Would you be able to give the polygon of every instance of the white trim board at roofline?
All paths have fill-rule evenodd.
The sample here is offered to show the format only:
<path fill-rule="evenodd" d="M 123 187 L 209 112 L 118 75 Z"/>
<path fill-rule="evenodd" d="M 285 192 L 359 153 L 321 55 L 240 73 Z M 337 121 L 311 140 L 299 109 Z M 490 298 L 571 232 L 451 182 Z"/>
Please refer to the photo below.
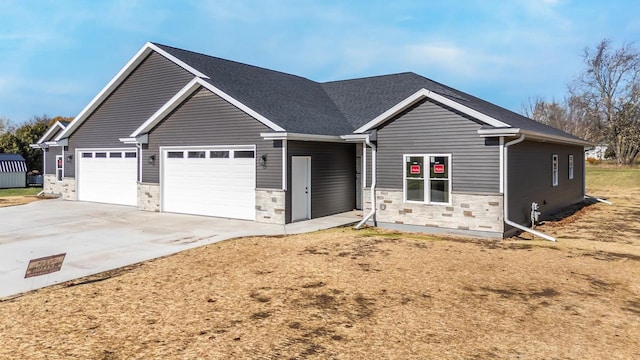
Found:
<path fill-rule="evenodd" d="M 56 138 L 56 141 L 70 136 L 73 131 L 83 123 L 88 117 L 110 95 L 147 57 L 152 51 L 156 52 L 197 77 L 204 78 L 209 77 L 163 50 L 154 44 L 147 42 L 127 63 L 73 120 Z"/>
<path fill-rule="evenodd" d="M 159 109 L 129 136 L 134 139 L 142 134 L 147 133 L 190 96 L 202 87 L 212 92 L 253 118 L 275 131 L 286 131 L 268 119 L 247 106 L 201 78 L 195 77 Z"/>
<path fill-rule="evenodd" d="M 508 128 L 510 125 L 477 111 L 457 102 L 436 93 L 423 88 L 419 90 L 369 122 L 361 127 L 355 130 L 354 133 L 363 133 L 377 127 L 424 98 L 428 98 L 459 111 L 465 114 L 494 127 L 501 128 Z"/>
<path fill-rule="evenodd" d="M 510 128 L 506 129 L 480 129 L 476 132 L 482 137 L 514 137 L 522 135 L 525 135 L 528 140 L 533 140 L 543 142 L 551 142 L 555 143 L 580 145 L 585 147 L 587 149 L 593 147 L 593 144 L 587 141 L 579 139 L 572 140 L 566 137 L 557 136 L 539 133 L 518 128 Z"/>
<path fill-rule="evenodd" d="M 54 132 L 58 127 L 63 130 L 67 127 L 59 121 L 56 121 L 53 126 L 50 127 L 47 131 L 36 143 L 36 144 L 40 144 L 44 142 L 45 142 L 46 138 L 47 140 L 53 131 Z"/>
<path fill-rule="evenodd" d="M 279 132 L 276 133 L 260 133 L 261 137 L 266 140 L 290 140 L 305 141 L 328 142 L 346 142 L 341 136 L 306 134 L 299 133 Z"/>

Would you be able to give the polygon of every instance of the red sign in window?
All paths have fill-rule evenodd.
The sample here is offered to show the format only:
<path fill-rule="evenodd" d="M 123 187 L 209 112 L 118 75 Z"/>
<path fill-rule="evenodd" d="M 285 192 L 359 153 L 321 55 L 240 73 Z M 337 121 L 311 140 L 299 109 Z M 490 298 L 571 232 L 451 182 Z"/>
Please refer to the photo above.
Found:
<path fill-rule="evenodd" d="M 433 169 L 434 173 L 439 174 L 443 174 L 445 172 L 445 168 L 444 164 L 434 164 Z"/>
<path fill-rule="evenodd" d="M 57 165 L 58 167 L 62 167 L 62 159 L 58 159 L 57 161 Z"/>
<path fill-rule="evenodd" d="M 421 170 L 421 169 L 420 165 L 411 165 L 410 168 L 410 173 L 413 174 L 420 174 Z"/>

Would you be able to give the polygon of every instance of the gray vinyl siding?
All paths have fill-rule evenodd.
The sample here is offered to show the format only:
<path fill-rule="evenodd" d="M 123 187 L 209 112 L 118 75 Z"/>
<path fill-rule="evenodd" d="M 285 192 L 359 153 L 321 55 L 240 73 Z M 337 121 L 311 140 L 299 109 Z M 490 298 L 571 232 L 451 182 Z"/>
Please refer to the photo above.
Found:
<path fill-rule="evenodd" d="M 291 189 L 291 156 L 311 156 L 311 217 L 316 218 L 353 210 L 355 206 L 355 164 L 356 144 L 331 143 L 296 141 L 288 141 L 287 147 L 288 159 L 288 189 Z M 286 206 L 285 219 L 286 223 L 291 223 L 291 192 L 286 192 Z"/>
<path fill-rule="evenodd" d="M 159 183 L 159 167 L 160 159 L 159 146 L 200 146 L 223 145 L 256 145 L 256 188 L 282 189 L 282 152 L 281 141 L 266 141 L 261 138 L 260 133 L 271 132 L 272 130 L 218 96 L 205 89 L 200 89 L 196 94 L 188 99 L 149 133 L 149 143 L 143 151 L 142 162 L 142 181 L 149 183 Z M 266 167 L 259 166 L 259 160 L 262 155 L 267 155 Z M 155 155 L 157 160 L 152 166 L 148 160 L 151 155 Z"/>
<path fill-rule="evenodd" d="M 43 166 L 44 174 L 55 174 L 56 170 L 56 155 L 61 155 L 62 147 L 51 147 L 43 149 L 44 154 L 45 153 L 43 161 Z"/>
<path fill-rule="evenodd" d="M 583 147 L 528 141 L 508 147 L 508 194 L 509 216 L 511 220 L 526 226 L 530 225 L 530 218 L 531 202 L 537 202 L 540 206 L 543 218 L 562 208 L 579 202 L 583 200 L 583 181 L 584 154 Z M 552 154 L 557 154 L 559 162 L 558 186 L 552 186 Z M 573 180 L 568 180 L 568 157 L 571 153 L 574 157 L 574 176 Z"/>
<path fill-rule="evenodd" d="M 123 143 L 118 139 L 129 137 L 131 133 L 152 115 L 192 79 L 193 75 L 153 51 L 128 77 L 84 122 L 72 135 L 69 139 L 68 153 L 74 154 L 76 148 L 123 148 Z M 75 162 L 73 161 L 65 164 L 65 177 L 75 177 Z"/>
<path fill-rule="evenodd" d="M 499 143 L 495 140 L 486 140 L 478 135 L 477 131 L 482 125 L 453 110 L 427 100 L 423 100 L 385 124 L 377 132 L 378 145 L 377 152 L 377 188 L 403 189 L 403 154 L 452 154 L 452 192 L 487 193 L 499 193 Z"/>
<path fill-rule="evenodd" d="M 51 141 L 57 137 L 62 131 L 63 129 L 59 127 L 61 126 L 56 125 L 56 129 L 43 141 Z"/>

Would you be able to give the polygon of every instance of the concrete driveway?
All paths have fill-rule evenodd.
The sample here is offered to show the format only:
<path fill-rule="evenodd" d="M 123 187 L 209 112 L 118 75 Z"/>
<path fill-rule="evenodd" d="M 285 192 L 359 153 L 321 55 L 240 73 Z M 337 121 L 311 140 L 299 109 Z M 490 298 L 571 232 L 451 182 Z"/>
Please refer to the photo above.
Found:
<path fill-rule="evenodd" d="M 244 236 L 289 234 L 306 232 L 354 223 L 359 220 L 358 213 L 352 212 L 282 226 L 245 221 L 165 213 L 144 212 L 133 207 L 58 200 L 45 200 L 20 206 L 0 208 L 0 298 L 132 264 L 227 239 Z M 61 271 L 24 279 L 29 260 L 62 253 L 66 253 Z"/>

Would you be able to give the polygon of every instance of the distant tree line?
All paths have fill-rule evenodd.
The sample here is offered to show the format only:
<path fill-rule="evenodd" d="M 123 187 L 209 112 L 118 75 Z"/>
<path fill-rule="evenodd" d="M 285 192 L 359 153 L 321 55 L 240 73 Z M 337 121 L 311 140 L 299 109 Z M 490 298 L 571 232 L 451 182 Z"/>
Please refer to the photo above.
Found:
<path fill-rule="evenodd" d="M 57 116 L 52 119 L 46 115 L 33 117 L 20 126 L 16 126 L 8 119 L 0 118 L 0 153 L 9 153 L 20 154 L 26 161 L 28 170 L 31 172 L 36 170 L 39 171 L 42 169 L 42 150 L 38 149 L 32 149 L 29 145 L 37 142 L 56 121 L 70 121 L 74 118 Z"/>
<path fill-rule="evenodd" d="M 640 52 L 631 44 L 624 44 L 617 48 L 613 47 L 609 39 L 604 39 L 594 48 L 586 48 L 582 55 L 585 67 L 581 74 L 568 84 L 568 93 L 562 101 L 553 100 L 549 101 L 541 98 L 531 99 L 523 107 L 524 114 L 528 117 L 597 144 L 606 144 L 613 153 L 619 165 L 632 164 L 640 152 Z"/>

